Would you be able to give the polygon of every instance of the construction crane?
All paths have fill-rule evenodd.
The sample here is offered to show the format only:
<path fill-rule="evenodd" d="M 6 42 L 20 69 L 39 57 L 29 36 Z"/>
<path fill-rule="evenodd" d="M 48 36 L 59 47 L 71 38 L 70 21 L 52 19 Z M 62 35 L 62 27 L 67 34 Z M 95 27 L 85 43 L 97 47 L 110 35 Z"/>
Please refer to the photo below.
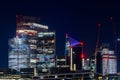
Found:
<path fill-rule="evenodd" d="M 115 24 L 114 25 L 113 17 L 111 15 L 110 20 L 112 24 L 113 35 L 114 41 L 114 49 L 116 55 L 117 52 L 117 37 L 118 37 Z"/>
<path fill-rule="evenodd" d="M 97 51 L 99 46 L 100 34 L 100 29 L 101 25 L 102 24 L 98 23 L 98 28 L 97 39 L 95 51 L 96 54 Z"/>
<path fill-rule="evenodd" d="M 97 38 L 95 50 L 94 56 L 95 58 L 94 62 L 95 60 L 95 67 L 94 72 L 96 73 L 97 64 L 96 59 L 97 61 L 97 54 L 99 51 L 98 47 L 99 47 L 100 34 L 100 30 L 101 24 L 99 22 L 97 26 L 98 28 L 97 34 Z"/>
<path fill-rule="evenodd" d="M 114 36 L 114 49 L 116 53 L 117 50 L 117 34 L 115 25 L 113 19 L 113 17 L 110 17 L 110 20 L 112 24 L 112 28 Z M 98 23 L 98 28 L 97 39 L 96 43 L 95 54 L 99 46 L 100 34 L 100 29 L 101 25 L 102 24 Z"/>
<path fill-rule="evenodd" d="M 94 55 L 95 59 L 94 57 L 95 61 L 95 68 L 94 72 L 96 73 L 97 66 L 96 62 L 97 58 L 97 55 L 100 50 L 99 49 L 100 35 L 100 31 L 101 25 L 102 24 L 98 23 L 98 29 L 97 38 L 95 50 Z M 117 52 L 117 35 L 118 37 L 116 30 L 115 23 L 114 25 L 113 17 L 110 17 L 110 20 L 112 24 L 113 36 L 114 42 L 113 40 L 114 46 L 115 56 Z M 108 57 L 109 59 L 109 56 Z"/>

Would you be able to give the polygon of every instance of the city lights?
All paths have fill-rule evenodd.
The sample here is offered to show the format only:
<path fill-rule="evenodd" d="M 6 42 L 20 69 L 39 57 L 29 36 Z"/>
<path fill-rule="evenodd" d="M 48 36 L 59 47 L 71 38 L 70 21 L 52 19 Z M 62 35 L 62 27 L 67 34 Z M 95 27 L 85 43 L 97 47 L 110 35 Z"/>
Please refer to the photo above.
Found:
<path fill-rule="evenodd" d="M 23 23 L 23 25 L 28 26 L 32 26 L 39 27 L 44 29 L 48 29 L 48 26 L 43 25 L 35 23 Z"/>

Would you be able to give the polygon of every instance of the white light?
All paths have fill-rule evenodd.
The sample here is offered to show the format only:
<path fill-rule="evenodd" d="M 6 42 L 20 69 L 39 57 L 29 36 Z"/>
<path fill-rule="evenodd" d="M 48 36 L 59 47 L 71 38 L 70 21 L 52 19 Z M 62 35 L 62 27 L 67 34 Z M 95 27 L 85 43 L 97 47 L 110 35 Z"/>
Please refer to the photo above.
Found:
<path fill-rule="evenodd" d="M 31 26 L 40 27 L 41 28 L 48 29 L 48 26 L 43 25 L 35 23 L 23 23 L 23 25 Z"/>
<path fill-rule="evenodd" d="M 17 30 L 18 33 L 32 33 L 36 34 L 38 32 L 34 30 Z"/>
<path fill-rule="evenodd" d="M 117 41 L 120 42 L 120 38 L 118 38 Z"/>
<path fill-rule="evenodd" d="M 55 79 L 56 78 L 59 76 L 55 75 Z"/>
<path fill-rule="evenodd" d="M 42 32 L 37 34 L 41 35 L 52 35 L 56 33 L 53 32 Z"/>
<path fill-rule="evenodd" d="M 89 59 L 86 60 L 89 61 Z"/>

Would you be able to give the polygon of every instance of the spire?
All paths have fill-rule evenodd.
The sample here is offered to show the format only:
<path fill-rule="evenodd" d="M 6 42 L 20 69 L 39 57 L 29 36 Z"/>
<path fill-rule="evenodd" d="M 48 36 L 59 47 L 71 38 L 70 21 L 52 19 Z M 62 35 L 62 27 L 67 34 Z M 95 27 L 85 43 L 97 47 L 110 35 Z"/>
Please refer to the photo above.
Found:
<path fill-rule="evenodd" d="M 70 48 L 76 47 L 77 45 L 81 45 L 84 44 L 80 42 L 73 38 L 69 36 L 67 35 L 69 34 L 66 34 L 66 38 L 65 47 L 65 55 L 68 55 L 70 52 Z"/>
<path fill-rule="evenodd" d="M 80 44 L 80 42 L 76 40 L 69 36 L 68 37 L 68 41 L 70 42 L 70 46 L 74 47 Z"/>

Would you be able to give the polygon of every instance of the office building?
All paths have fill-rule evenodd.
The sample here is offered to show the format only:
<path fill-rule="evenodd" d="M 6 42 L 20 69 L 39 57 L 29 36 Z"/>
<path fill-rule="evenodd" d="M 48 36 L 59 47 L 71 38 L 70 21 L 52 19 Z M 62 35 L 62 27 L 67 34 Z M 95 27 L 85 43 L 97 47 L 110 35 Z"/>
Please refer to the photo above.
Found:
<path fill-rule="evenodd" d="M 16 26 L 17 26 L 17 29 L 16 29 L 16 35 L 17 37 L 13 39 L 10 39 L 10 41 L 9 41 L 9 48 L 11 49 L 9 50 L 9 61 L 8 62 L 9 62 L 9 68 L 16 67 L 20 69 L 20 68 L 45 68 L 48 71 L 46 68 L 49 68 L 55 66 L 54 56 L 55 56 L 55 42 L 57 41 L 55 40 L 55 32 L 50 32 L 48 31 L 48 26 L 42 25 L 38 23 L 39 22 L 39 19 L 34 17 L 22 16 L 22 15 L 18 15 L 16 16 Z M 26 61 L 24 60 L 25 61 L 24 64 L 25 64 L 24 67 L 21 65 L 21 62 L 22 60 L 21 59 L 23 58 L 26 58 Z M 12 63 L 12 61 L 14 59 L 14 61 L 16 61 L 16 64 L 13 62 L 13 64 L 11 64 Z M 24 48 L 23 47 L 25 47 L 25 46 L 27 47 L 27 50 L 24 50 Z M 22 58 L 21 57 L 19 57 L 19 55 L 22 55 Z M 15 43 L 15 41 L 17 42 Z M 17 51 L 15 51 L 16 49 Z M 25 52 L 26 54 L 24 54 Z M 26 56 L 23 56 L 26 55 Z M 13 59 L 10 58 L 13 58 Z M 21 59 L 18 58 L 21 58 Z M 21 49 L 21 48 L 23 48 Z M 13 64 L 15 64 L 13 65 Z M 20 65 L 18 66 L 18 65 Z M 45 67 L 45 66 L 47 66 Z M 20 42 L 21 41 L 21 42 Z M 18 42 L 18 43 L 17 43 Z M 20 48 L 20 49 L 19 49 Z M 14 55 L 15 54 L 15 55 Z M 11 56 L 12 56 L 12 57 Z M 13 56 L 14 56 L 14 57 Z M 15 57 L 16 56 L 16 57 Z M 14 57 L 15 57 L 15 58 Z M 20 60 L 21 60 L 21 61 Z M 26 63 L 27 63 L 27 64 Z"/>
<path fill-rule="evenodd" d="M 114 51 L 110 51 L 109 49 L 103 49 L 102 52 L 102 71 L 103 75 L 110 74 L 116 74 L 117 72 L 117 59 L 114 53 Z"/>
<path fill-rule="evenodd" d="M 23 38 L 27 38 L 28 43 L 30 50 L 30 68 L 32 68 L 36 67 L 36 61 L 37 63 L 36 54 L 38 53 L 37 49 L 38 37 L 38 33 L 41 32 L 47 32 L 48 30 L 48 26 L 43 25 L 36 23 L 40 20 L 39 19 L 35 17 L 31 17 L 19 15 L 17 15 L 16 18 L 17 22 L 16 20 L 17 24 L 17 26 L 16 35 Z"/>
<path fill-rule="evenodd" d="M 69 67 L 69 65 L 66 65 L 66 57 L 64 56 L 56 56 L 56 67 Z"/>
<path fill-rule="evenodd" d="M 29 60 L 30 58 L 30 53 L 29 55 L 30 51 L 29 46 L 27 43 L 27 42 L 26 38 L 20 38 L 17 36 L 14 38 L 9 40 L 9 52 L 8 63 L 8 67 L 12 69 L 14 69 L 18 71 L 21 69 L 19 68 L 27 68 L 31 66 L 29 66 L 30 62 Z"/>
<path fill-rule="evenodd" d="M 70 65 L 70 70 L 72 71 L 81 70 L 82 68 L 82 61 L 85 59 L 83 57 L 85 57 L 83 51 L 83 43 L 78 41 L 73 38 L 67 35 L 69 34 L 66 34 L 66 35 L 66 40 L 65 44 L 66 42 L 65 46 L 65 50 L 66 62 L 67 65 Z M 82 55 L 82 58 L 81 56 Z"/>
<path fill-rule="evenodd" d="M 41 72 L 48 72 L 51 67 L 55 67 L 55 41 L 56 43 L 55 36 L 55 32 L 39 32 L 38 35 L 37 49 L 38 53 L 36 56 L 38 60 L 36 63 L 37 65 L 36 66 L 39 70 Z"/>

